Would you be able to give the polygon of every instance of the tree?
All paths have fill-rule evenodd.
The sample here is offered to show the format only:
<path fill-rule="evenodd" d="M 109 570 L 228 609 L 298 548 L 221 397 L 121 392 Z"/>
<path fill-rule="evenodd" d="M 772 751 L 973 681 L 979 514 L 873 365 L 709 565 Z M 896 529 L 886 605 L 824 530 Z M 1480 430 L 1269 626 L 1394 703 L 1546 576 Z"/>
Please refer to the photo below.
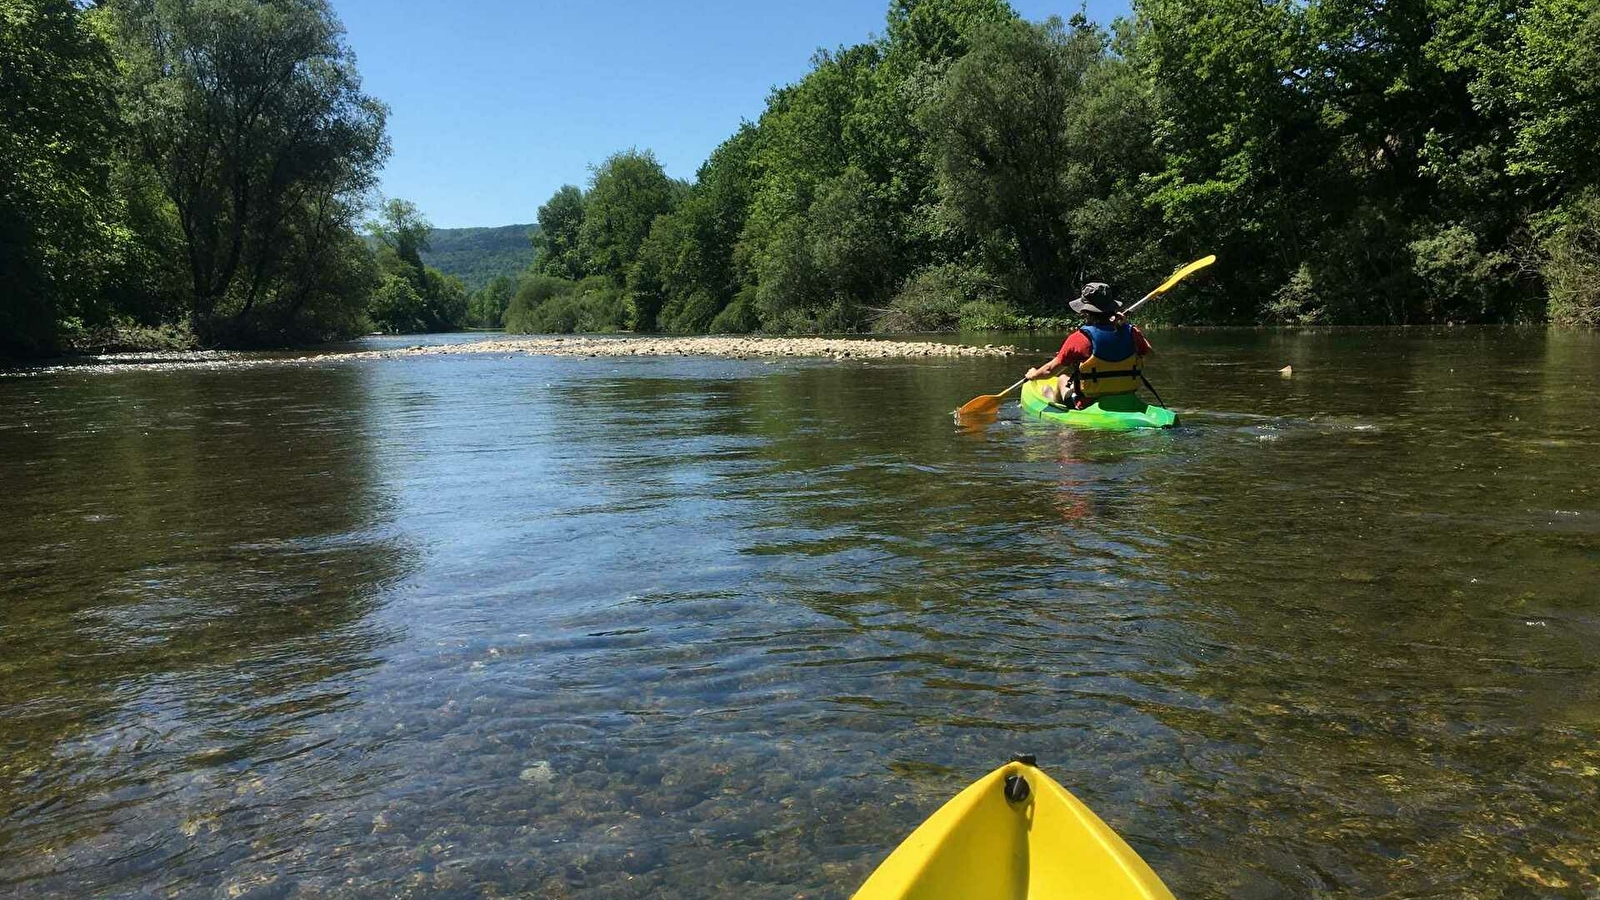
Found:
<path fill-rule="evenodd" d="M 1518 21 L 1511 53 L 1505 54 L 1500 78 L 1482 77 L 1475 85 L 1478 98 L 1493 97 L 1509 106 L 1514 117 L 1516 137 L 1509 154 L 1511 173 L 1531 179 L 1541 191 L 1559 195 L 1572 195 L 1600 182 L 1600 166 L 1595 166 L 1595 148 L 1600 145 L 1600 7 L 1583 0 L 1532 0 Z"/>
<path fill-rule="evenodd" d="M 591 186 L 585 197 L 584 218 L 579 233 L 579 246 L 589 272 L 609 277 L 619 287 L 625 283 L 627 271 L 635 259 L 656 217 L 672 210 L 687 186 L 668 178 L 651 151 L 630 150 L 615 153 L 594 170 Z"/>
<path fill-rule="evenodd" d="M 399 334 L 428 332 L 426 302 L 422 294 L 405 275 L 391 272 L 383 275 L 379 285 L 372 295 L 368 310 L 373 321 L 385 332 Z"/>
<path fill-rule="evenodd" d="M 429 236 L 434 227 L 413 202 L 392 197 L 381 206 L 379 217 L 368 222 L 368 231 L 379 241 L 393 251 L 400 260 L 420 274 L 426 269 L 421 259 L 421 253 L 430 249 Z"/>
<path fill-rule="evenodd" d="M 503 326 L 507 308 L 517 289 L 516 280 L 508 275 L 499 275 L 490 280 L 483 288 L 471 295 L 468 306 L 467 321 L 474 326 L 488 328 L 498 328 Z"/>
<path fill-rule="evenodd" d="M 119 125 L 113 100 L 114 63 L 106 45 L 75 6 L 66 0 L 0 0 L 0 295 L 0 356 L 42 354 L 54 350 L 58 321 L 65 319 L 96 321 L 107 313 L 100 286 L 119 263 L 129 236 L 123 207 L 107 187 L 112 165 L 106 151 L 118 141 Z"/>
<path fill-rule="evenodd" d="M 378 243 L 377 266 L 384 276 L 384 287 L 380 295 L 374 295 L 370 313 L 374 321 L 389 331 L 451 332 L 467 322 L 469 301 L 461 279 L 446 275 L 422 262 L 420 253 L 428 249 L 428 237 L 433 227 L 414 203 L 396 198 L 383 203 L 378 218 L 368 222 L 368 230 Z M 391 279 L 404 280 L 410 288 L 409 292 L 400 291 L 390 283 Z"/>
<path fill-rule="evenodd" d="M 352 54 L 343 41 L 341 27 L 325 0 L 129 0 L 111 4 L 123 73 L 122 106 L 140 156 L 154 168 L 174 209 L 189 278 L 188 305 L 196 328 L 205 338 L 246 341 L 257 303 L 283 305 L 282 290 L 295 291 L 292 261 L 284 254 L 296 225 L 321 220 L 329 227 L 348 232 L 360 203 L 355 200 L 370 189 L 388 149 L 383 105 L 362 93 Z"/>
<path fill-rule="evenodd" d="M 537 273 L 576 280 L 586 274 L 586 264 L 579 243 L 585 217 L 586 199 L 582 189 L 572 185 L 564 185 L 537 212 L 539 229 L 530 235 L 531 242 L 538 255 L 533 267 Z"/>
<path fill-rule="evenodd" d="M 1103 155 L 1101 128 L 1081 114 L 1089 96 L 1087 81 L 1104 61 L 1105 35 L 1088 25 L 1066 28 L 1058 18 L 1039 26 L 1017 21 L 987 26 L 975 38 L 972 51 L 952 65 L 939 101 L 929 106 L 925 113 L 934 137 L 940 193 L 957 225 L 983 248 L 982 256 L 996 273 L 1012 273 L 1012 289 L 1018 300 L 1028 303 L 1064 296 L 1103 261 L 1087 259 L 1074 220 L 1075 211 L 1105 196 L 1111 187 L 1102 170 L 1121 163 Z"/>
<path fill-rule="evenodd" d="M 748 123 L 715 150 L 698 172 L 695 184 L 674 211 L 657 217 L 628 274 L 629 326 L 638 331 L 698 332 L 706 330 L 714 317 L 732 301 L 740 285 L 734 258 L 750 200 L 750 157 L 756 130 Z"/>

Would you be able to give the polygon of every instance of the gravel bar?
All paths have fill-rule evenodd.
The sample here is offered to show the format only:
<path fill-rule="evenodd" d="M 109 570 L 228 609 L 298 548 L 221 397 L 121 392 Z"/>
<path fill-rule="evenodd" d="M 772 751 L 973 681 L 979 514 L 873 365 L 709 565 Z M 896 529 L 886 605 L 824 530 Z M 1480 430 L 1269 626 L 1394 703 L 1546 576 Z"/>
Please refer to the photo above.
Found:
<path fill-rule="evenodd" d="M 762 357 L 830 357 L 836 359 L 871 359 L 947 357 L 1007 357 L 1017 352 L 1015 347 L 994 345 L 974 346 L 946 343 L 867 339 L 804 337 L 543 337 L 535 338 L 513 338 L 436 346 L 415 346 L 402 349 L 351 354 L 356 357 L 387 358 L 417 355 L 518 353 L 538 355 L 589 357 L 608 356 L 701 356 L 741 358 Z"/>

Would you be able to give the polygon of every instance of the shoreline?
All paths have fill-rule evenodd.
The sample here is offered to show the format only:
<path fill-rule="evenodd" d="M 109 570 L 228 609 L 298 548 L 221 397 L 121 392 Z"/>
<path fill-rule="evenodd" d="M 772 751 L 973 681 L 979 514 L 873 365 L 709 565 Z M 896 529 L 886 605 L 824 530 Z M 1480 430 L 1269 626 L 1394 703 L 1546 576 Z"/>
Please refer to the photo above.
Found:
<path fill-rule="evenodd" d="M 430 345 L 414 345 L 392 349 L 316 351 L 137 350 L 71 356 L 14 365 L 0 364 L 0 376 L 69 371 L 108 371 L 248 368 L 269 365 L 300 365 L 452 355 L 516 355 L 585 358 L 647 358 L 702 357 L 736 359 L 812 358 L 842 360 L 990 358 L 1015 356 L 1019 349 L 1009 345 L 968 345 L 940 342 L 841 337 L 657 336 L 555 336 L 499 339 Z"/>
<path fill-rule="evenodd" d="M 999 357 L 1014 355 L 1018 349 L 1008 345 L 967 345 L 950 343 L 859 338 L 714 336 L 622 336 L 617 337 L 569 336 L 496 339 L 438 345 L 420 345 L 390 350 L 358 351 L 340 356 L 360 358 L 388 358 L 425 355 L 508 354 L 577 357 L 653 357 L 698 356 L 740 359 L 758 357 L 794 357 L 852 359 Z"/>

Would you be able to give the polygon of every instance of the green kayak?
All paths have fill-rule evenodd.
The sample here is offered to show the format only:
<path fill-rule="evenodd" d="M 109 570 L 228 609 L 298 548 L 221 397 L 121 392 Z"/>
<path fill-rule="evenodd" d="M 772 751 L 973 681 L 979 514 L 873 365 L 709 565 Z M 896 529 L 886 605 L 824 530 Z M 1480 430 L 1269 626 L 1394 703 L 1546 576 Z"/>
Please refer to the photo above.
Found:
<path fill-rule="evenodd" d="M 1133 393 L 1107 395 L 1084 409 L 1074 409 L 1048 402 L 1039 391 L 1050 379 L 1038 379 L 1024 384 L 1021 391 L 1021 406 L 1026 414 L 1042 419 L 1080 427 L 1107 430 L 1124 430 L 1142 428 L 1168 428 L 1177 425 L 1177 416 L 1172 410 L 1146 403 Z"/>

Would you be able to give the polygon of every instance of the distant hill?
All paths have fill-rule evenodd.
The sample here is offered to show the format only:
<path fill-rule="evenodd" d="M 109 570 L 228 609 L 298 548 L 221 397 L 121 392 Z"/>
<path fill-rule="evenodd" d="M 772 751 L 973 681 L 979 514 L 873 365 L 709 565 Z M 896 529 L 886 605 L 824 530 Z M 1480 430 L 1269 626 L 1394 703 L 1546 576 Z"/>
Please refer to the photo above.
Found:
<path fill-rule="evenodd" d="M 516 275 L 532 263 L 535 254 L 528 237 L 529 232 L 537 229 L 537 225 L 516 224 L 507 226 L 433 229 L 429 238 L 431 249 L 421 254 L 424 263 L 461 279 L 469 291 L 477 290 L 497 275 Z"/>

